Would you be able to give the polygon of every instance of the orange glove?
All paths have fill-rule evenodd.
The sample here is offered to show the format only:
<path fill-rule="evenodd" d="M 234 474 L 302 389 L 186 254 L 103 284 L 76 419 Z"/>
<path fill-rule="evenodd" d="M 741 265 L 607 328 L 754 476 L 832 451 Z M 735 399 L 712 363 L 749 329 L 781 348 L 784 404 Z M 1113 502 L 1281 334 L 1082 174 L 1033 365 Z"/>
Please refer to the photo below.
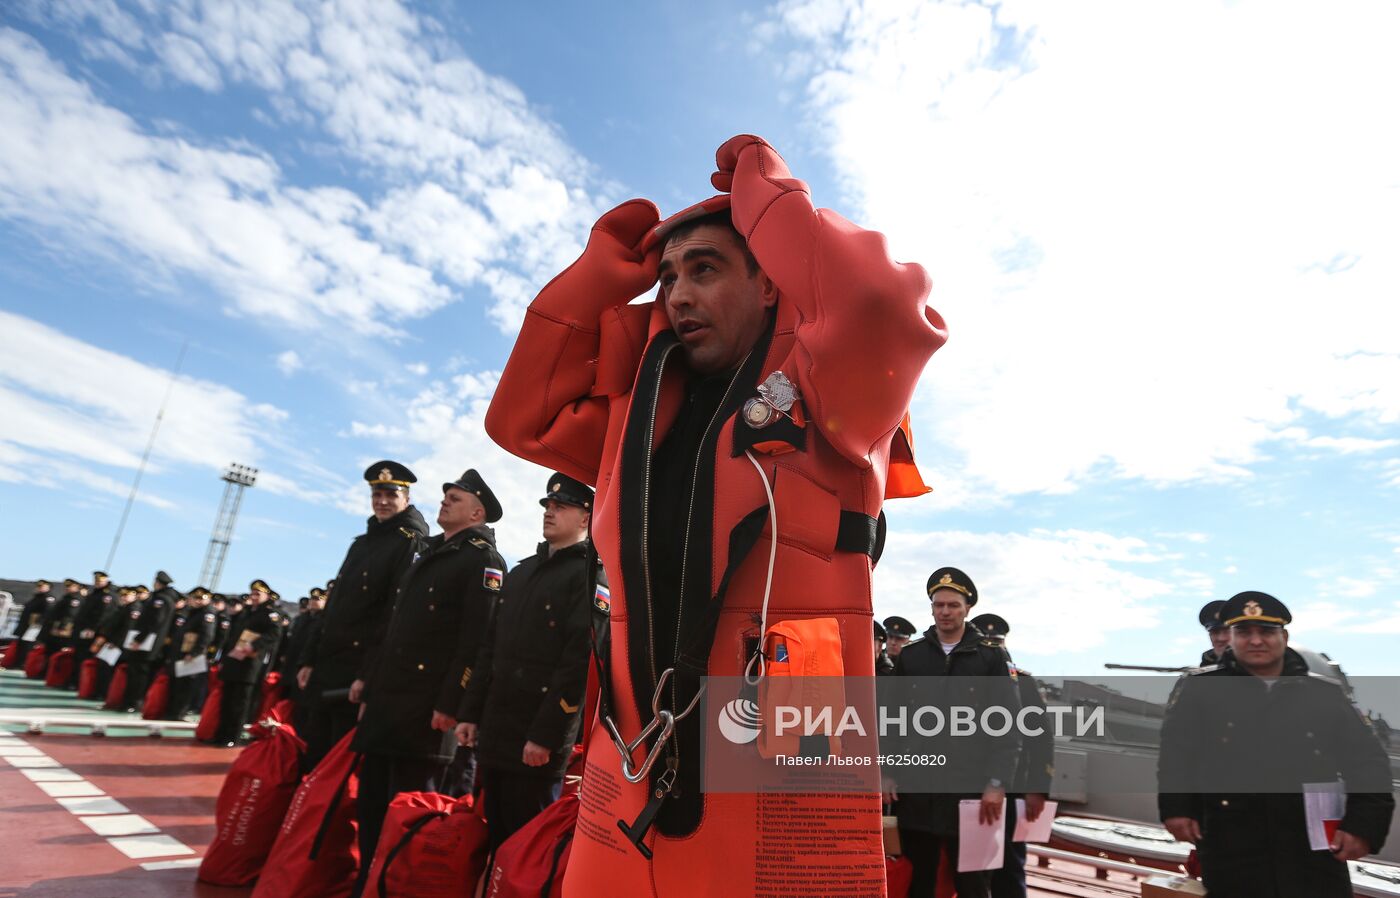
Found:
<path fill-rule="evenodd" d="M 583 254 L 544 288 L 532 304 L 532 308 L 572 321 L 594 319 L 608 309 L 626 304 L 656 283 L 659 250 L 644 249 L 644 242 L 660 220 L 657 207 L 648 200 L 634 199 L 623 203 L 603 215 L 594 226 Z"/>
<path fill-rule="evenodd" d="M 810 192 L 805 182 L 791 177 L 791 173 L 782 157 L 762 138 L 752 135 L 738 135 L 725 142 L 716 152 L 717 171 L 710 178 L 715 189 L 731 193 L 732 218 L 735 226 L 746 238 L 750 236 L 763 214 L 777 198 L 792 191 Z"/>

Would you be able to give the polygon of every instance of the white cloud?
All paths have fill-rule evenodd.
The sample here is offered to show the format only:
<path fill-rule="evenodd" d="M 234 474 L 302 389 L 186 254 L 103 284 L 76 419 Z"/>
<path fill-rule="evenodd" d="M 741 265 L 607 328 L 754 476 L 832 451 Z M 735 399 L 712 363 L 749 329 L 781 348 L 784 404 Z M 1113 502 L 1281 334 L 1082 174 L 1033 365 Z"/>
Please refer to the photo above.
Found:
<path fill-rule="evenodd" d="M 283 375 L 290 376 L 303 367 L 303 361 L 297 352 L 293 350 L 286 350 L 278 355 L 275 359 L 276 366 Z"/>
<path fill-rule="evenodd" d="M 974 533 L 963 531 L 916 533 L 898 530 L 893 519 L 884 555 L 875 572 L 875 610 L 878 618 L 898 613 L 924 627 L 930 619 L 925 587 L 930 572 L 949 563 L 967 572 L 978 586 L 979 602 L 974 612 L 998 612 L 1012 624 L 1013 631 L 1035 636 L 1018 644 L 1017 656 L 1068 654 L 1103 645 L 1115 631 L 1132 631 L 1158 623 L 1159 599 L 1173 593 L 1173 585 L 1137 570 L 1161 559 L 1143 540 L 1100 532 L 1034 530 L 1027 533 Z"/>
<path fill-rule="evenodd" d="M 449 301 L 450 293 L 429 271 L 389 252 L 362 234 L 370 210 L 357 196 L 339 188 L 300 189 L 287 186 L 273 160 L 246 150 L 198 147 L 181 138 L 151 134 L 126 115 L 99 101 L 88 86 L 74 79 L 28 35 L 0 27 L 0 116 L 8 125 L 0 139 L 0 216 L 26 221 L 61 237 L 66 248 L 85 241 L 98 249 L 119 248 L 142 255 L 155 271 L 199 274 L 231 295 L 238 311 L 305 328 L 325 317 L 362 332 L 372 331 L 376 319 L 421 315 Z"/>
<path fill-rule="evenodd" d="M 581 251 L 581 241 L 600 209 L 589 166 L 512 83 L 485 72 L 443 37 L 440 23 L 397 2 L 381 0 L 243 0 L 213 4 L 182 0 L 111 15 L 106 0 L 67 0 L 55 7 L 25 6 L 27 16 L 70 31 L 87 52 L 146 70 L 153 64 L 169 76 L 209 92 L 240 83 L 264 92 L 267 105 L 281 123 L 315 128 L 329 139 L 328 151 L 348 157 L 396 186 L 380 199 L 342 207 L 332 221 L 364 226 L 379 244 L 335 254 L 338 265 L 398 252 L 420 266 L 461 287 L 483 285 L 494 298 L 489 313 L 503 330 L 514 331 L 534 290 Z M 425 292 L 420 306 L 387 308 L 391 315 L 422 314 L 448 300 L 432 279 L 395 285 Z M 344 314 L 374 317 L 379 309 L 350 306 Z M 119 42 L 119 54 L 97 49 Z M 349 301 L 353 290 L 335 296 Z"/>
<path fill-rule="evenodd" d="M 1309 412 L 1391 431 L 1371 441 L 1327 433 L 1313 447 L 1353 453 L 1385 448 L 1400 417 L 1400 308 L 1393 301 L 1400 274 L 1395 184 L 1400 183 L 1400 122 L 1375 110 L 1392 107 L 1400 60 L 1385 43 L 1399 13 L 1360 3 L 1311 8 L 1259 2 L 1174 4 L 1170 13 L 1130 4 L 946 3 L 801 0 L 780 4 L 775 16 L 799 47 L 784 63 L 803 77 L 818 132 L 858 218 L 888 232 L 898 257 L 923 261 L 934 276 L 933 304 L 948 318 L 951 340 L 931 365 L 917 397 L 914 421 L 939 435 L 921 442 L 923 455 L 967 483 L 947 492 L 972 499 L 1031 492 L 1064 493 L 1094 478 L 1137 478 L 1161 484 L 1245 478 L 1267 444 Z"/>
<path fill-rule="evenodd" d="M 0 467 L 12 478 L 56 486 L 82 485 L 124 498 L 130 487 L 129 472 L 136 468 L 170 381 L 169 372 L 81 341 L 26 318 L 0 310 L 0 356 L 8 358 L 42 358 L 43 364 L 9 365 L 0 370 L 0 420 L 7 422 L 0 440 Z M 181 375 L 176 380 L 151 459 L 152 473 L 180 466 L 221 469 L 231 460 L 257 465 L 287 412 L 275 406 L 254 402 L 226 386 Z M 259 488 L 299 495 L 303 490 L 284 475 L 264 470 L 260 475 Z M 145 501 L 168 509 L 172 503 L 146 491 Z"/>

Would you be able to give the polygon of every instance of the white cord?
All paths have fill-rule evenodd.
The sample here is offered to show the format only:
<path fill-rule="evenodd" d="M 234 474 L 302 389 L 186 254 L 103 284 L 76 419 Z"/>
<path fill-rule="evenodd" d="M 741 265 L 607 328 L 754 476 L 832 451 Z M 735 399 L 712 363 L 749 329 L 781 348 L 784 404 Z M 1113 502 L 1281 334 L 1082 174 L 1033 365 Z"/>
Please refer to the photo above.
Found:
<path fill-rule="evenodd" d="M 756 655 L 759 664 L 758 679 L 762 679 L 766 672 L 763 641 L 766 637 L 766 621 L 775 565 L 778 536 L 778 526 L 776 506 L 771 486 L 766 475 L 750 450 L 745 450 L 745 454 L 755 468 L 763 485 L 768 505 L 771 530 L 770 550 L 761 613 L 761 624 L 759 644 L 759 650 Z M 745 679 L 748 679 L 748 666 L 746 666 Z"/>

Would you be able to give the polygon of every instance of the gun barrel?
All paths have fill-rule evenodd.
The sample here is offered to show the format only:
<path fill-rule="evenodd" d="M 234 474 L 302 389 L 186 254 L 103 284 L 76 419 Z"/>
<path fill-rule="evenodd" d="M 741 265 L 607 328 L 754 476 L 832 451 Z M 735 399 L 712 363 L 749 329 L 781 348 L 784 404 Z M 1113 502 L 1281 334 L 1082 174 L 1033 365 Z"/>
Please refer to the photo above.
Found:
<path fill-rule="evenodd" d="M 1187 667 L 1172 667 L 1141 665 L 1110 663 L 1105 663 L 1105 668 L 1115 670 L 1129 670 L 1144 671 L 1166 673 L 1183 673 L 1193 668 Z"/>

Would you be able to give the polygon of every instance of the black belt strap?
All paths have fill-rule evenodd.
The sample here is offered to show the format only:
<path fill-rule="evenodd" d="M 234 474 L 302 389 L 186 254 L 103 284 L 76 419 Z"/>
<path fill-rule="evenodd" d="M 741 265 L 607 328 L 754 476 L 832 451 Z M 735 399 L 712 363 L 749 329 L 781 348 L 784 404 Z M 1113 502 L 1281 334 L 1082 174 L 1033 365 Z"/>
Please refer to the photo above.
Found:
<path fill-rule="evenodd" d="M 436 820 L 449 816 L 447 812 L 437 811 L 429 811 L 409 825 L 399 840 L 389 852 L 383 863 L 378 881 L 380 898 L 390 898 L 387 883 L 387 878 L 390 867 L 401 851 L 416 834 L 430 823 Z"/>

